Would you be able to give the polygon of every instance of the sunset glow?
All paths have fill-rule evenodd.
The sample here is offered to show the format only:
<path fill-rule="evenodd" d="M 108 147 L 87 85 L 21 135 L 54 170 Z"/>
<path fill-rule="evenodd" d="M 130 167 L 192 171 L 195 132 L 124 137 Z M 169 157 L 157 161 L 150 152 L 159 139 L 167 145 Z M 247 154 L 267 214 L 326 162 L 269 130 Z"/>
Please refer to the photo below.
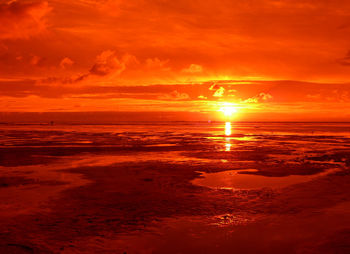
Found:
<path fill-rule="evenodd" d="M 81 0 L 77 1 L 57 0 L 4 0 L 0 5 L 0 112 L 132 112 L 152 112 L 154 118 L 161 112 L 178 112 L 170 119 L 222 120 L 221 114 L 215 114 L 212 104 L 232 103 L 234 107 L 224 107 L 222 111 L 226 117 L 235 117 L 237 108 L 245 110 L 239 110 L 239 121 L 281 120 L 292 121 L 326 121 L 330 120 L 343 121 L 349 118 L 350 102 L 350 67 L 348 20 L 349 1 L 320 1 L 302 0 L 294 1 L 254 0 L 249 2 L 235 1 L 160 1 Z M 134 120 L 143 119 L 143 113 L 133 115 Z"/>
<path fill-rule="evenodd" d="M 0 253 L 60 253 L 197 254 L 204 253 L 227 254 L 315 254 L 350 253 L 350 0 L 0 0 L 0 200 Z"/>

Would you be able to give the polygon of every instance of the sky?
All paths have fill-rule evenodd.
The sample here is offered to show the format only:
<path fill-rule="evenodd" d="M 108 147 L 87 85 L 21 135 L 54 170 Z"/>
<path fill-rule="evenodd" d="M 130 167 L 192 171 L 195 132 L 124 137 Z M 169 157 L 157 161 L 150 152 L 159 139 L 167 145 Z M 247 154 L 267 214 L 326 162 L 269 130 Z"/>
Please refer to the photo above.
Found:
<path fill-rule="evenodd" d="M 137 112 L 168 112 L 172 114 L 176 112 L 204 114 L 208 120 L 220 118 L 220 110 L 228 106 L 237 109 L 234 118 L 238 120 L 256 120 L 277 121 L 281 120 L 346 121 L 350 116 L 350 0 L 245 0 L 191 0 L 136 0 L 132 1 L 116 0 L 0 0 L 0 112 L 133 112 L 132 118 L 137 120 Z"/>

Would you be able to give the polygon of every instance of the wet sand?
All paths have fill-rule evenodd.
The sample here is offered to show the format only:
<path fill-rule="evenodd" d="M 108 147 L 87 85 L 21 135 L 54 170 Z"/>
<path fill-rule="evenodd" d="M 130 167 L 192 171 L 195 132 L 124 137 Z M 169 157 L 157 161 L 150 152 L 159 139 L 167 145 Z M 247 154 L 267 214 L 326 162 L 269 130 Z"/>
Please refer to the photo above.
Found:
<path fill-rule="evenodd" d="M 227 136 L 221 125 L 207 127 L 195 126 L 183 131 L 183 126 L 169 128 L 159 127 L 157 131 L 152 132 L 145 127 L 118 127 L 98 129 L 58 127 L 54 129 L 30 131 L 24 128 L 5 128 L 1 130 L 0 165 L 0 253 L 350 253 L 350 146 L 347 125 L 344 129 L 325 128 L 312 134 L 309 127 L 297 126 L 293 133 L 279 132 L 284 127 L 266 126 L 257 130 L 252 126 L 234 130 Z"/>

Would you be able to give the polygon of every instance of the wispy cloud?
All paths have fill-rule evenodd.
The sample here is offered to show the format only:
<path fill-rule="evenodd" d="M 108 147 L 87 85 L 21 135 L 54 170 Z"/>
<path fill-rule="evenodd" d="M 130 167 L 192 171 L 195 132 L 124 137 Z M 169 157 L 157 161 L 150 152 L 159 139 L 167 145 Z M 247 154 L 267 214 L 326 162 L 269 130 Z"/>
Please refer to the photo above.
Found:
<path fill-rule="evenodd" d="M 221 87 L 217 89 L 213 95 L 213 97 L 223 97 L 225 92 L 225 88 L 223 87 Z"/>
<path fill-rule="evenodd" d="M 168 94 L 164 94 L 158 97 L 159 99 L 164 100 L 186 100 L 190 99 L 189 95 L 186 93 L 181 93 L 176 90 L 174 90 L 174 91 Z"/>
<path fill-rule="evenodd" d="M 271 101 L 269 100 L 273 99 L 273 96 L 271 94 L 262 92 L 257 95 L 247 99 L 243 100 L 244 103 L 257 103 Z"/>
<path fill-rule="evenodd" d="M 200 65 L 196 64 L 192 64 L 187 68 L 183 69 L 182 72 L 189 73 L 201 73 L 203 71 L 203 67 Z"/>

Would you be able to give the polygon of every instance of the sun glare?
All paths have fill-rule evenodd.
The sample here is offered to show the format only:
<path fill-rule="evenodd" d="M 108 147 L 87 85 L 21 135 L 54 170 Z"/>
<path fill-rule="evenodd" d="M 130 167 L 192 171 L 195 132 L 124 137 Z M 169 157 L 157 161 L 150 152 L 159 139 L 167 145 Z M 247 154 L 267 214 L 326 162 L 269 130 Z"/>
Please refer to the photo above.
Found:
<path fill-rule="evenodd" d="M 232 117 L 237 111 L 237 110 L 234 106 L 228 105 L 223 106 L 225 107 L 220 108 L 219 112 L 220 110 L 224 115 L 224 116 L 228 117 Z"/>

